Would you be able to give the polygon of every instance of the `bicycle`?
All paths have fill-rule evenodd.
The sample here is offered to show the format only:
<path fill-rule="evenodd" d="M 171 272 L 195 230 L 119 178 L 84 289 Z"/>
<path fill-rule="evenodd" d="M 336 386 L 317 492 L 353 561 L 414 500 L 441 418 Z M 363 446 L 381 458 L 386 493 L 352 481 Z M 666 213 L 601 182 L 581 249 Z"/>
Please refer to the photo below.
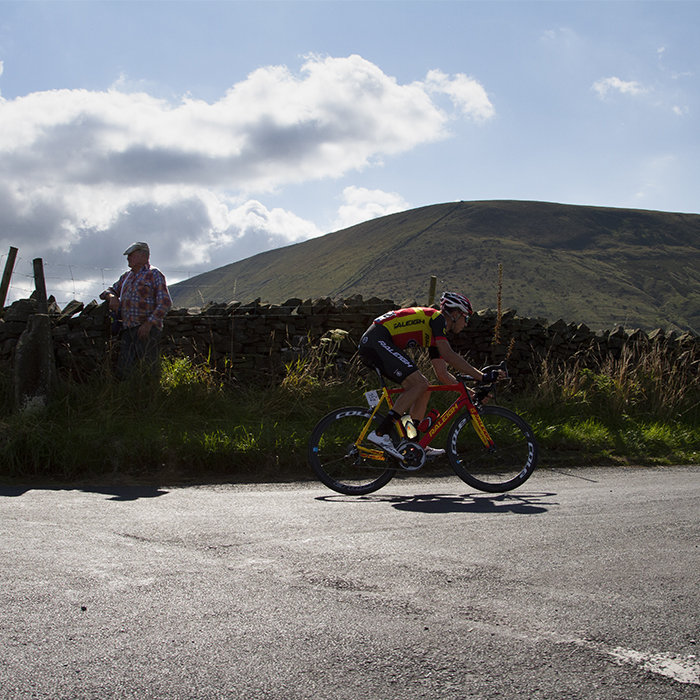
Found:
<path fill-rule="evenodd" d="M 457 398 L 436 420 L 420 439 L 412 435 L 410 440 L 403 421 L 397 422 L 391 436 L 403 460 L 393 457 L 366 440 L 366 436 L 384 420 L 378 409 L 385 403 L 389 411 L 393 405 L 392 396 L 401 392 L 402 388 L 388 389 L 380 372 L 375 367 L 382 389 L 365 392 L 368 408 L 353 406 L 336 409 L 320 420 L 313 430 L 308 445 L 308 462 L 322 483 L 339 494 L 362 495 L 374 492 L 386 485 L 399 471 L 414 472 L 425 466 L 427 459 L 424 448 L 453 420 L 447 439 L 446 454 L 453 470 L 462 480 L 475 489 L 493 493 L 502 493 L 519 487 L 530 477 L 537 465 L 538 453 L 537 441 L 531 428 L 523 418 L 505 407 L 485 404 L 486 397 L 495 393 L 495 383 L 478 385 L 473 389 L 468 388 L 466 382 L 469 378 L 460 376 L 455 385 L 430 385 L 429 392 L 457 392 Z M 504 362 L 496 368 L 507 371 Z"/>

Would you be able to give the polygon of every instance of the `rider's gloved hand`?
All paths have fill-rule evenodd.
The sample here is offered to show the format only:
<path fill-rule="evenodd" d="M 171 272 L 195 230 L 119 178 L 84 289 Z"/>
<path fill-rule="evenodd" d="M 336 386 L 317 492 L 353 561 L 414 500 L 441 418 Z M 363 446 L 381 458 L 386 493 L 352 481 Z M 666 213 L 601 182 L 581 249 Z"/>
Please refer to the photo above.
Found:
<path fill-rule="evenodd" d="M 498 380 L 500 375 L 500 370 L 496 368 L 497 369 L 490 369 L 483 372 L 483 378 L 481 381 L 484 383 L 489 383 L 494 382 Z"/>

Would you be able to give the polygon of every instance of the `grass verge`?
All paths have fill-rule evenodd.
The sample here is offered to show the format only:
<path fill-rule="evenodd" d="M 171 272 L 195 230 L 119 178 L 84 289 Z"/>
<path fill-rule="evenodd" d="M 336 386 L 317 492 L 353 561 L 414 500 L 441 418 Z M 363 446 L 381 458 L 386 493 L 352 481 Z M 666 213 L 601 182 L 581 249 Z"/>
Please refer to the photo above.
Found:
<path fill-rule="evenodd" d="M 306 463 L 306 443 L 313 426 L 327 412 L 342 405 L 364 405 L 363 392 L 376 385 L 354 365 L 344 368 L 342 379 L 333 365 L 316 357 L 289 365 L 283 381 L 240 382 L 183 358 L 165 360 L 161 381 L 116 382 L 107 371 L 83 384 L 59 379 L 49 408 L 20 413 L 12 410 L 12 383 L 10 373 L 0 374 L 0 480 L 6 483 L 56 483 L 165 484 L 220 482 L 254 482 L 312 478 Z M 700 463 L 700 393 L 697 380 L 698 358 L 689 358 L 684 371 L 660 364 L 660 358 L 623 357 L 600 367 L 542 365 L 535 385 L 521 392 L 504 391 L 498 402 L 522 414 L 532 425 L 539 441 L 542 466 L 605 464 L 662 465 Z M 433 469 L 450 470 L 445 460 Z"/>

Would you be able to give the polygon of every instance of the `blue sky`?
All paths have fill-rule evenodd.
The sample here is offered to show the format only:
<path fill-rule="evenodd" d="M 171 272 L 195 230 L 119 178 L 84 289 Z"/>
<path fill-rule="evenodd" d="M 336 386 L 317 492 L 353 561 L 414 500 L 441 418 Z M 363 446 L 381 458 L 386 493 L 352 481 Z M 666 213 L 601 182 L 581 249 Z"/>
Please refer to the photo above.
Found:
<path fill-rule="evenodd" d="M 48 289 L 62 304 L 74 297 L 88 302 L 124 270 L 123 250 L 135 239 L 150 242 L 153 262 L 172 281 L 395 211 L 448 201 L 512 199 L 700 213 L 699 150 L 700 2 L 606 2 L 318 1 L 0 2 L 0 253 L 17 246 L 20 255 L 8 300 L 28 295 L 32 258 L 45 260 Z"/>

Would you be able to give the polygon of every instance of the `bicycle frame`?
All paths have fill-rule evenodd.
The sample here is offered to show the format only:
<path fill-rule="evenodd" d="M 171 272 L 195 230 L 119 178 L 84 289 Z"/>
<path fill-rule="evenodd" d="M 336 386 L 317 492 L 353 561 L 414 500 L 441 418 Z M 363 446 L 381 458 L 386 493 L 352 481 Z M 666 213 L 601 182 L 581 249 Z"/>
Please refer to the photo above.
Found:
<path fill-rule="evenodd" d="M 461 409 L 466 408 L 469 413 L 476 432 L 486 448 L 490 450 L 494 448 L 495 444 L 485 427 L 478 410 L 464 382 L 459 382 L 453 385 L 429 385 L 428 392 L 454 392 L 459 394 L 456 400 L 440 415 L 436 421 L 420 440 L 414 441 L 423 448 L 427 447 L 432 441 Z M 389 409 L 393 408 L 392 396 L 404 392 L 403 388 L 388 389 L 380 376 L 382 387 L 381 396 L 375 391 L 366 392 L 365 396 L 370 406 L 373 410 L 357 439 L 356 446 L 360 454 L 367 458 L 385 462 L 387 457 L 383 451 L 377 448 L 368 448 L 361 444 L 371 428 L 372 421 L 380 406 L 386 402 Z M 396 427 L 400 435 L 404 440 L 408 438 L 401 421 L 397 421 Z"/>

